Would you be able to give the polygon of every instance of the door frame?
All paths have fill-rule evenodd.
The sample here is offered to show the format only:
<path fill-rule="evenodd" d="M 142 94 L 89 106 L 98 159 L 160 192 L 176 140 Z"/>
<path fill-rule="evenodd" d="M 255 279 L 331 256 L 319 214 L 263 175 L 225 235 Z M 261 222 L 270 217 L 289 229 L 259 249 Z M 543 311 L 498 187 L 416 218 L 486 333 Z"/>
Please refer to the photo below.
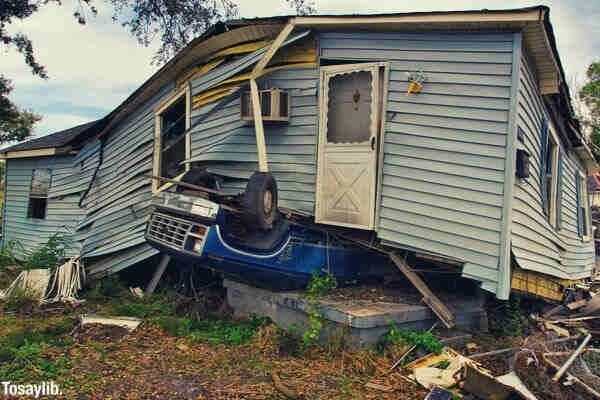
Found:
<path fill-rule="evenodd" d="M 319 72 L 319 123 L 317 145 L 317 171 L 315 197 L 315 221 L 322 210 L 318 200 L 323 180 L 323 170 L 319 167 L 323 159 L 326 144 L 327 114 L 328 109 L 325 82 L 326 75 L 365 70 L 371 70 L 377 67 L 378 74 L 376 78 L 377 84 L 376 93 L 372 93 L 372 97 L 378 101 L 377 107 L 376 136 L 378 143 L 376 151 L 376 173 L 374 185 L 374 204 L 373 217 L 368 227 L 358 226 L 354 224 L 337 223 L 334 225 L 369 230 L 376 230 L 379 225 L 379 218 L 381 195 L 383 160 L 384 139 L 385 123 L 387 111 L 387 103 L 390 65 L 390 61 L 381 61 L 377 62 L 370 62 L 321 66 Z"/>

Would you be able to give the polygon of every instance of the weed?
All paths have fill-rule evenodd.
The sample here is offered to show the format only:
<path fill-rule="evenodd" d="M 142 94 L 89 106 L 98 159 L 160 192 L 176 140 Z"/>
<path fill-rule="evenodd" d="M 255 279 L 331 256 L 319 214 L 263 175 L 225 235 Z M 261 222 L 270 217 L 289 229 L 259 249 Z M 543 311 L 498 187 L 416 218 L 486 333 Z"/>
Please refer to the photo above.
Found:
<path fill-rule="evenodd" d="M 444 360 L 440 362 L 438 366 L 439 368 L 444 370 L 447 369 L 450 364 L 450 361 L 448 360 Z"/>
<path fill-rule="evenodd" d="M 34 310 L 38 305 L 38 301 L 32 292 L 26 289 L 17 286 L 13 288 L 13 289 L 10 295 L 5 299 L 4 306 L 4 310 L 10 312 L 21 312 L 25 311 Z"/>
<path fill-rule="evenodd" d="M 92 289 L 87 292 L 87 297 L 91 299 L 97 300 L 101 300 L 105 298 L 115 298 L 121 296 L 126 290 L 125 286 L 116 276 L 110 276 L 98 281 L 97 281 Z"/>
<path fill-rule="evenodd" d="M 316 297 L 324 295 L 328 293 L 332 290 L 336 288 L 338 284 L 336 278 L 332 275 L 328 273 L 320 275 L 316 270 L 313 270 L 312 275 L 312 279 L 308 284 L 306 290 L 308 295 L 316 296 Z"/>
<path fill-rule="evenodd" d="M 314 346 L 318 341 L 323 325 L 323 315 L 318 302 L 318 297 L 325 295 L 333 289 L 337 287 L 337 282 L 334 276 L 328 273 L 319 275 L 317 271 L 313 269 L 311 282 L 310 280 L 307 286 L 305 298 L 308 307 L 307 311 L 309 319 L 309 328 L 301 334 L 302 345 L 304 349 Z"/>
<path fill-rule="evenodd" d="M 246 320 L 231 321 L 217 320 L 196 320 L 191 328 L 190 336 L 194 339 L 205 341 L 212 344 L 229 344 L 240 345 L 248 342 L 259 328 L 269 323 L 268 318 L 259 318 L 253 317 Z"/>
<path fill-rule="evenodd" d="M 169 302 L 165 299 L 152 298 L 131 302 L 124 302 L 121 300 L 114 300 L 111 304 L 112 311 L 115 315 L 128 316 L 143 318 L 158 316 L 175 316 L 175 305 Z"/>
<path fill-rule="evenodd" d="M 431 333 L 426 331 L 422 332 L 417 332 L 404 329 L 398 329 L 394 321 L 390 321 L 390 329 L 387 333 L 383 335 L 380 341 L 380 348 L 383 348 L 388 345 L 392 345 L 402 341 L 406 342 L 413 345 L 421 345 L 429 352 L 437 354 L 441 354 L 443 346 Z"/>
<path fill-rule="evenodd" d="M 18 265 L 25 270 L 42 268 L 56 268 L 65 259 L 70 248 L 70 242 L 62 233 L 55 233 L 49 238 L 47 242 L 31 250 L 27 249 L 19 240 L 9 240 L 4 249 L 0 254 L 0 265 L 4 266 L 9 265 Z"/>
<path fill-rule="evenodd" d="M 521 302 L 519 296 L 514 295 L 510 296 L 509 300 L 504 303 L 504 311 L 506 319 L 506 322 L 503 327 L 502 332 L 504 336 L 515 337 L 521 336 L 523 332 L 523 323 L 521 313 Z"/>

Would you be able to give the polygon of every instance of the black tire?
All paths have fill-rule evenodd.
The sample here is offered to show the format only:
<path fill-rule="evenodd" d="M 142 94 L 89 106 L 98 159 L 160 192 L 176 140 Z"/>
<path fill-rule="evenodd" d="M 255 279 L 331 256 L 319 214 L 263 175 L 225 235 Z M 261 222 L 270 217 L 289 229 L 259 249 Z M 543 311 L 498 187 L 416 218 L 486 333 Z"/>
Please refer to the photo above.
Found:
<path fill-rule="evenodd" d="M 181 178 L 181 182 L 195 185 L 203 187 L 208 189 L 219 190 L 218 182 L 215 176 L 209 173 L 204 170 L 196 168 L 192 168 Z M 186 189 L 186 187 L 178 185 L 176 191 L 177 192 L 181 192 Z"/>
<path fill-rule="evenodd" d="M 244 209 L 244 222 L 247 228 L 251 230 L 271 230 L 279 215 L 277 206 L 278 202 L 277 184 L 272 174 L 268 172 L 254 172 L 249 181 L 245 190 L 243 203 Z"/>

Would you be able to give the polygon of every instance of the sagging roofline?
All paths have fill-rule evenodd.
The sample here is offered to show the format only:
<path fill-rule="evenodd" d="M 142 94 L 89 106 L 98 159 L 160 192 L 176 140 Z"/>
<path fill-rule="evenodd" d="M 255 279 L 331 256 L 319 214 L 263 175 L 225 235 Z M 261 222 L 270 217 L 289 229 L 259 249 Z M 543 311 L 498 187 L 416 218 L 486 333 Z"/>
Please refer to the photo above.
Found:
<path fill-rule="evenodd" d="M 584 142 L 579 123 L 573 116 L 573 110 L 565 75 L 558 53 L 555 38 L 549 16 L 549 7 L 541 6 L 501 10 L 491 10 L 441 11 L 382 14 L 320 15 L 310 16 L 283 16 L 248 19 L 240 19 L 217 23 L 183 49 L 147 80 L 116 108 L 102 119 L 102 127 L 97 134 L 89 135 L 87 142 L 94 141 L 109 134 L 112 129 L 123 120 L 139 105 L 146 101 L 164 85 L 182 73 L 191 65 L 207 59 L 216 52 L 241 43 L 277 37 L 286 26 L 309 28 L 317 31 L 337 29 L 342 30 L 350 28 L 357 29 L 384 31 L 455 30 L 471 31 L 476 30 L 517 30 L 523 33 L 524 44 L 535 64 L 539 78 L 540 92 L 562 106 L 560 111 L 568 122 L 564 132 L 572 147 L 581 147 Z"/>

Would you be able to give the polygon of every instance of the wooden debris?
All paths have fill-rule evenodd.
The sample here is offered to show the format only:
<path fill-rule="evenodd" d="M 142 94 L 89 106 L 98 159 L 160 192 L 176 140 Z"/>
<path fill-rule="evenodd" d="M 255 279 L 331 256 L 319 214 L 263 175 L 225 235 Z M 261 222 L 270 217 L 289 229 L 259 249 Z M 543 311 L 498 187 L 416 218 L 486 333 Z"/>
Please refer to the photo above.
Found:
<path fill-rule="evenodd" d="M 461 335 L 453 337 L 441 339 L 439 341 L 440 343 L 445 345 L 452 344 L 456 345 L 458 343 L 460 344 L 465 342 L 468 340 L 472 339 L 473 335 L 471 334 L 463 334 L 465 335 Z"/>
<path fill-rule="evenodd" d="M 427 367 L 441 363 L 443 361 L 449 360 L 449 356 L 443 352 L 439 354 L 432 353 L 428 355 L 413 361 L 406 365 L 405 368 L 408 368 L 414 370 L 418 368 Z"/>
<path fill-rule="evenodd" d="M 547 319 L 556 314 L 560 312 L 566 308 L 562 305 L 559 305 L 551 309 L 542 315 L 542 318 Z"/>
<path fill-rule="evenodd" d="M 550 322 L 545 322 L 544 326 L 549 330 L 553 330 L 555 332 L 560 336 L 569 337 L 570 335 L 569 331 L 566 329 L 558 326 Z"/>
<path fill-rule="evenodd" d="M 365 387 L 389 393 L 394 391 L 393 387 L 385 385 L 375 384 L 377 383 L 375 383 L 370 382 L 366 384 Z"/>
<path fill-rule="evenodd" d="M 589 302 L 585 299 L 581 300 L 580 300 L 567 304 L 566 306 L 570 311 L 576 310 L 586 305 Z"/>
<path fill-rule="evenodd" d="M 454 327 L 454 315 L 440 300 L 429 288 L 425 283 L 412 269 L 406 262 L 406 261 L 393 252 L 389 253 L 390 258 L 398 268 L 405 275 L 424 297 L 424 301 L 440 319 L 448 329 Z"/>
<path fill-rule="evenodd" d="M 287 397 L 291 399 L 298 399 L 299 397 L 297 393 L 283 385 L 279 376 L 277 372 L 273 371 L 271 371 L 271 377 L 272 377 L 275 388 Z"/>
<path fill-rule="evenodd" d="M 473 359 L 483 358 L 489 356 L 501 354 L 519 350 L 520 346 L 513 347 L 502 349 L 471 355 L 468 358 Z M 582 336 L 574 336 L 567 338 L 563 338 L 547 341 L 540 344 L 560 343 L 580 339 Z"/>
<path fill-rule="evenodd" d="M 600 312 L 600 295 L 596 295 L 591 298 L 584 307 L 579 310 L 580 311 L 582 315 L 588 315 L 595 314 Z"/>
<path fill-rule="evenodd" d="M 591 335 L 588 334 L 577 348 L 555 374 L 552 379 L 553 381 L 558 382 L 561 377 L 575 360 L 583 351 L 586 345 L 589 341 L 591 339 Z"/>
<path fill-rule="evenodd" d="M 467 345 L 466 343 L 466 348 L 470 354 L 471 353 L 474 352 L 479 346 L 475 343 L 468 343 Z"/>
<path fill-rule="evenodd" d="M 513 392 L 513 388 L 498 381 L 489 371 L 475 363 L 466 363 L 465 378 L 463 382 L 463 389 L 479 398 L 486 399 L 503 400 L 508 398 Z"/>

